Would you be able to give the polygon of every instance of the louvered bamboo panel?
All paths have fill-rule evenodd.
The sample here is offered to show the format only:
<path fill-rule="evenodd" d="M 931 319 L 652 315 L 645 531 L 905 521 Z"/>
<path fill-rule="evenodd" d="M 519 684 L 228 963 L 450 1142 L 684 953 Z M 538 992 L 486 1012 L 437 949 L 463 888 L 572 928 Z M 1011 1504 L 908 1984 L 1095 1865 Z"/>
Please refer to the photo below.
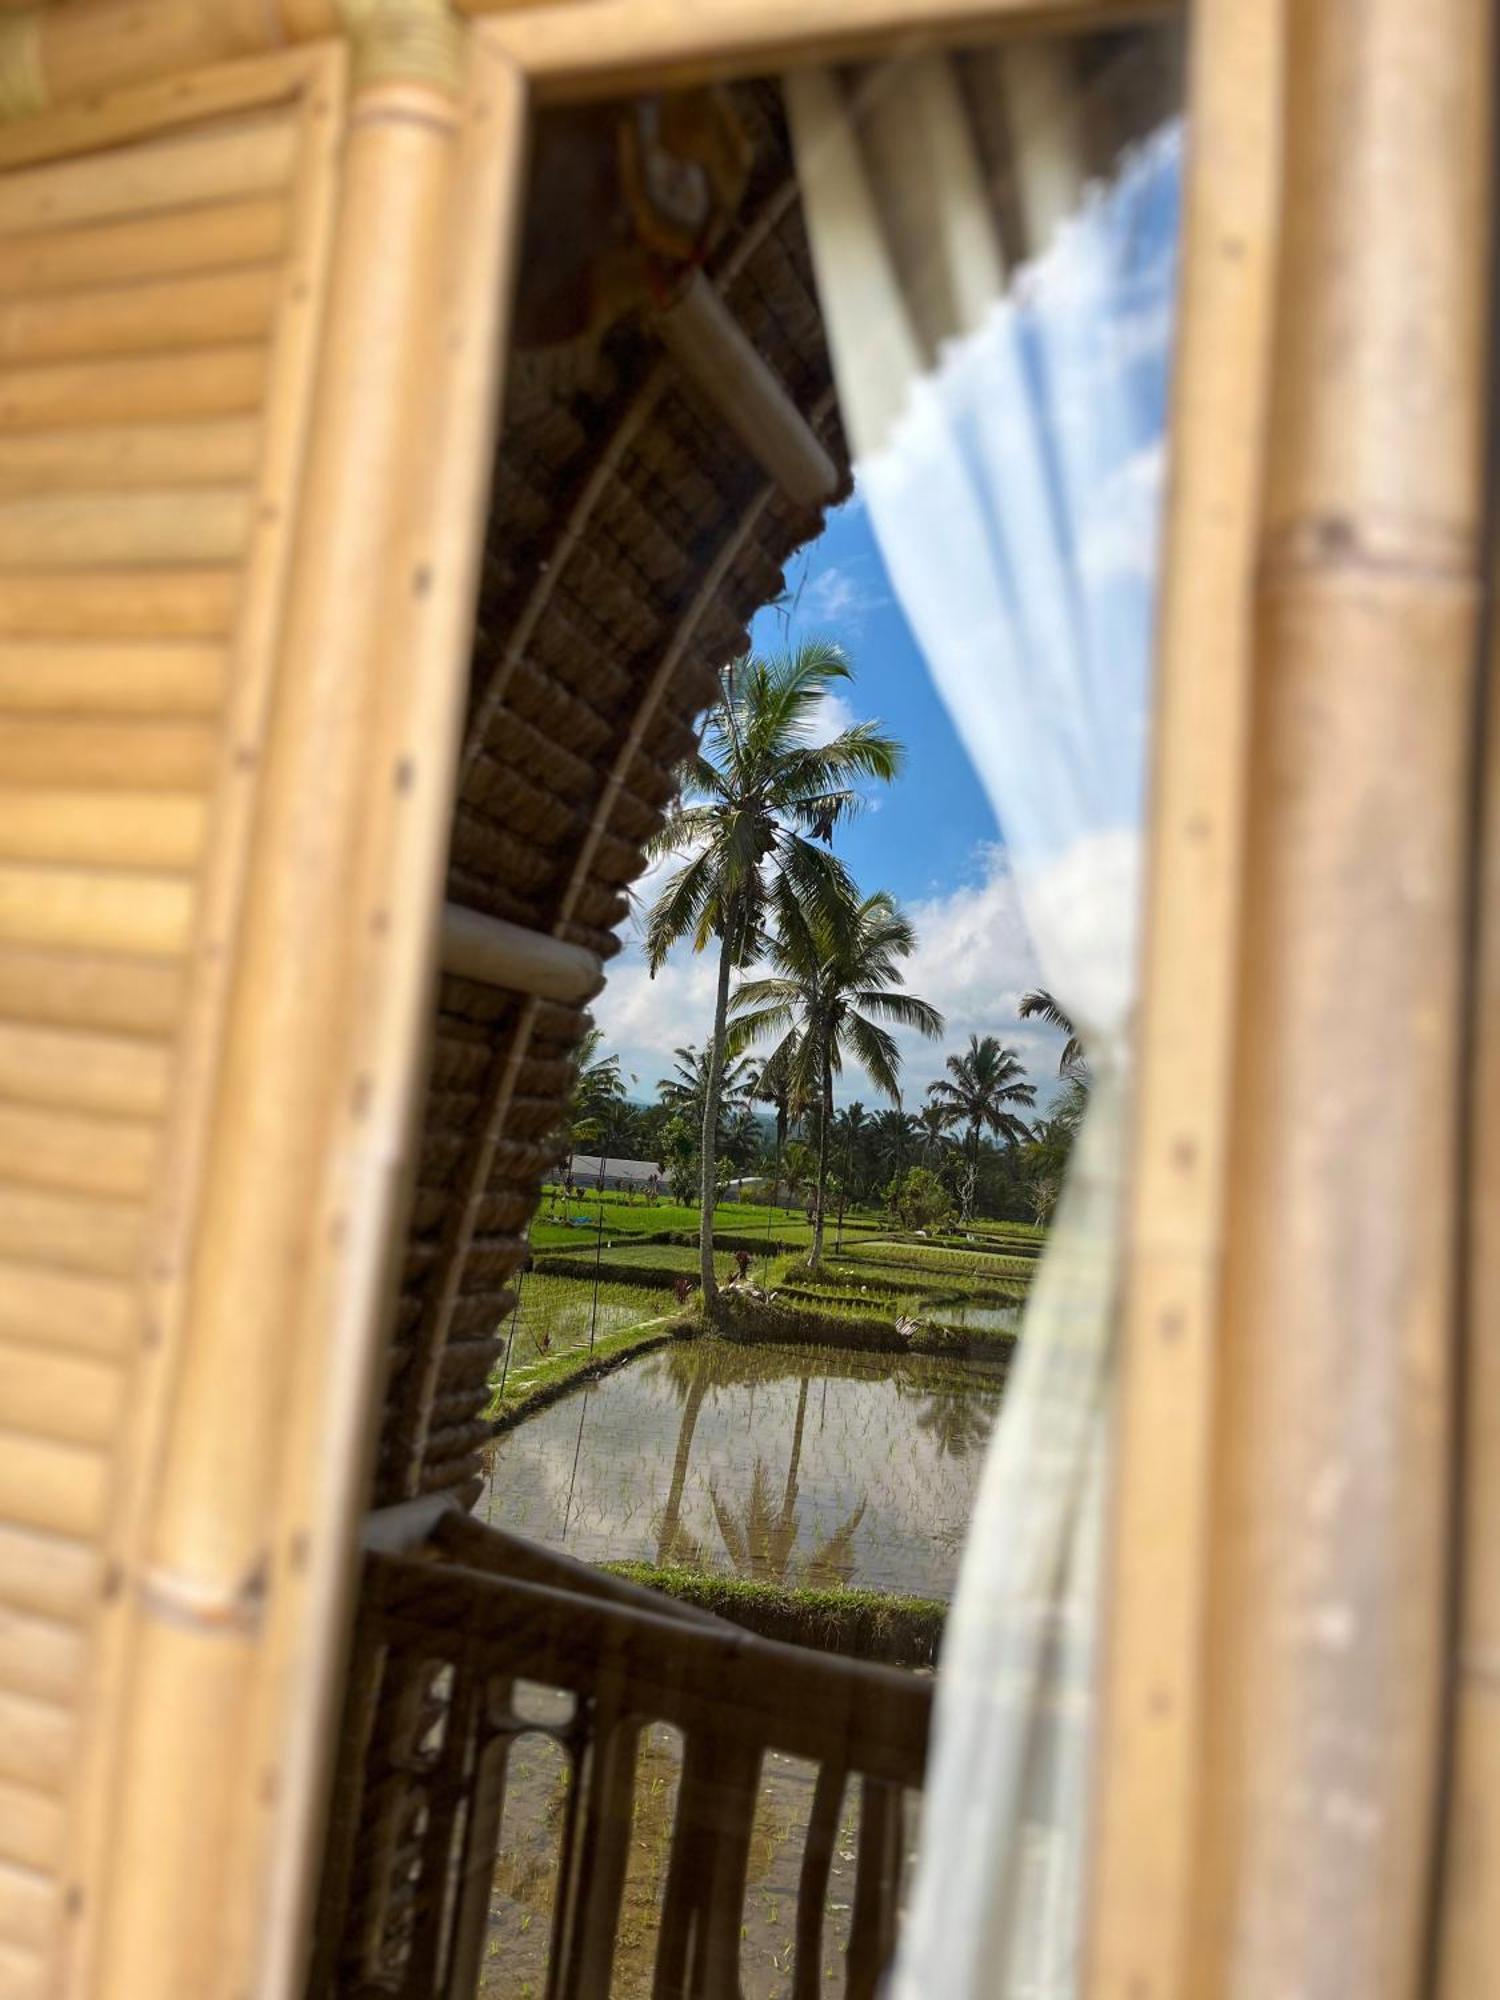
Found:
<path fill-rule="evenodd" d="M 266 348 L 252 342 L 122 359 L 101 359 L 0 370 L 0 432 L 18 432 L 75 425 L 117 424 L 135 417 L 148 421 L 254 412 L 263 404 L 267 374 Z"/>
<path fill-rule="evenodd" d="M 137 1305 L 130 1290 L 119 1283 L 38 1267 L 22 1262 L 0 1260 L 0 1339 L 51 1347 L 58 1350 L 119 1360 L 125 1358 L 137 1317 Z"/>
<path fill-rule="evenodd" d="M 213 200 L 238 199 L 288 187 L 298 140 L 294 121 L 282 114 L 232 124 L 227 130 L 155 139 L 15 172 L 0 180 L 0 236 L 177 209 Z"/>
<path fill-rule="evenodd" d="M 169 1033 L 179 1016 L 187 986 L 186 968 L 181 960 L 69 948 L 37 948 L 9 942 L 0 953 L 0 1014 L 12 1019 L 156 1036 Z"/>
<path fill-rule="evenodd" d="M 158 1122 L 123 1118 L 99 1118 L 26 1104 L 0 1102 L 0 1178 L 10 1182 L 125 1197 L 146 1196 L 158 1147 Z"/>
<path fill-rule="evenodd" d="M 74 1731 L 73 1719 L 68 1710 L 55 1703 L 0 1690 L 0 1778 L 48 1792 L 59 1792 L 65 1780 Z"/>
<path fill-rule="evenodd" d="M 169 876 L 98 869 L 35 867 L 0 864 L 0 945 L 12 943 L 139 953 L 179 954 L 187 950 L 191 933 L 193 897 L 190 881 Z"/>
<path fill-rule="evenodd" d="M 56 1267 L 63 1271 L 138 1280 L 144 1237 L 144 1213 L 140 1203 L 68 1194 L 0 1182 L 0 1261 L 28 1258 L 45 1267 Z M 0 1522 L 8 1518 L 0 1506 Z"/>
<path fill-rule="evenodd" d="M 232 629 L 239 579 L 233 568 L 158 569 L 150 572 L 42 573 L 30 576 L 0 574 L 0 638 L 45 639 L 225 638 Z"/>
<path fill-rule="evenodd" d="M 235 562 L 242 556 L 248 536 L 250 497 L 242 487 L 101 494 L 75 494 L 0 501 L 0 560 L 10 569 L 61 569 Z"/>
<path fill-rule="evenodd" d="M 252 417 L 233 417 L 175 424 L 130 424 L 92 429 L 18 434 L 8 441 L 0 467 L 0 497 L 81 491 L 105 492 L 155 487 L 243 484 L 253 477 L 259 450 L 259 426 Z"/>
<path fill-rule="evenodd" d="M 98 355 L 120 355 L 265 338 L 276 299 L 277 271 L 269 265 L 196 276 L 0 303 L 0 361 L 14 365 Z"/>
<path fill-rule="evenodd" d="M 98 1594 L 101 1565 L 99 1552 L 90 1546 L 6 1523 L 0 1525 L 0 1604 L 8 1615 L 17 1613 L 76 1627 L 81 1626 Z"/>
<path fill-rule="evenodd" d="M 0 1862 L 7 1861 L 30 1869 L 52 1871 L 60 1858 L 63 1834 L 63 1811 L 59 1798 L 0 1779 Z"/>
<path fill-rule="evenodd" d="M 0 1428 L 0 1518 L 53 1535 L 82 1540 L 96 1539 L 103 1529 L 109 1467 L 106 1458 L 96 1449 L 69 1445 Z"/>
<path fill-rule="evenodd" d="M 6 2000 L 47 2000 L 49 1980 L 46 1968 L 40 1956 L 24 1948 L 0 1944 L 0 1992 Z"/>
<path fill-rule="evenodd" d="M 287 203 L 273 196 L 264 196 L 123 221 L 36 232 L 0 240 L 0 289 L 7 297 L 145 281 L 186 272 L 199 273 L 278 260 L 286 248 L 288 221 Z"/>
<path fill-rule="evenodd" d="M 131 1037 L 108 1036 L 0 1020 L 0 1100 L 142 1118 L 159 1117 L 167 1107 L 168 1051 L 162 1046 Z"/>
<path fill-rule="evenodd" d="M 0 1935 L 13 1941 L 14 1948 L 37 1951 L 44 1945 L 57 1914 L 59 1891 L 47 1878 L 9 1863 L 0 1863 Z"/>
<path fill-rule="evenodd" d="M 171 871 L 192 869 L 201 855 L 206 825 L 206 803 L 201 793 L 82 790 L 0 785 L 0 861 L 35 861 Z"/>
<path fill-rule="evenodd" d="M 99 721 L 89 717 L 27 716 L 9 718 L 0 741 L 0 781 L 33 785 L 155 787 L 206 790 L 213 780 L 219 746 L 217 728 L 209 721 L 162 718 Z"/>
<path fill-rule="evenodd" d="M 66 1705 L 75 1702 L 83 1690 L 85 1648 L 81 1628 L 74 1622 L 31 1616 L 0 1605 L 0 1684 L 14 1691 Z"/>
<path fill-rule="evenodd" d="M 0 1410 L 7 1425 L 56 1442 L 102 1449 L 109 1445 L 120 1416 L 124 1378 L 119 1365 L 45 1352 L 33 1346 L 17 1346 L 0 1339 Z"/>
<path fill-rule="evenodd" d="M 29 642 L 0 640 L 0 707 L 63 714 L 215 715 L 225 695 L 228 664 L 226 648 L 209 642 L 163 640 L 147 643 L 116 643 L 46 640 Z"/>

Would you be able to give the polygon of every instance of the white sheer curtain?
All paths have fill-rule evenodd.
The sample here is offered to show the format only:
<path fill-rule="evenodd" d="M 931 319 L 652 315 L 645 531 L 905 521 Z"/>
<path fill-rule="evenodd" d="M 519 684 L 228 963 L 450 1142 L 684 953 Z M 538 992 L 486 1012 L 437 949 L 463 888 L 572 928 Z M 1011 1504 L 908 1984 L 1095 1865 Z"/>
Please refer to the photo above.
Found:
<path fill-rule="evenodd" d="M 1096 1083 L 986 1465 L 943 1656 L 918 1878 L 892 1986 L 899 2000 L 1064 2000 L 1076 1991 L 1078 1910 L 1085 1837 L 1088 1725 L 1102 1505 L 1107 1476 L 1123 1088 L 1132 987 L 1154 571 L 1173 295 L 1180 130 L 1171 124 L 1129 150 L 1106 185 L 1086 187 L 1079 161 L 1076 99 L 1060 52 L 1039 47 L 955 63 L 933 57 L 844 78 L 814 72 L 788 79 L 787 97 L 817 276 L 858 483 L 897 596 L 993 802 L 1045 980 L 1084 1033 Z M 1027 260 L 1008 272 L 974 133 L 975 92 L 1006 121 Z"/>

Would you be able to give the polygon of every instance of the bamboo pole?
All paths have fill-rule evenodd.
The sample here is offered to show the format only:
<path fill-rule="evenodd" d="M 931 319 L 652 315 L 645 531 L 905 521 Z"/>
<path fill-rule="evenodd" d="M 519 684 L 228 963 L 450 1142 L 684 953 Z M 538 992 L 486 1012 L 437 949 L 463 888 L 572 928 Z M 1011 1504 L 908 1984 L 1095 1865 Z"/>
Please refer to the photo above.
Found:
<path fill-rule="evenodd" d="M 443 909 L 441 931 L 441 961 L 444 972 L 504 989 L 578 1005 L 596 996 L 603 984 L 603 970 L 598 956 L 584 948 L 450 902 Z"/>
<path fill-rule="evenodd" d="M 1136 1101 L 1121 1279 L 1120 1370 L 1094 1777 L 1091 1880 L 1085 1920 L 1085 1992 L 1093 2000 L 1189 2000 L 1185 1961 L 1200 1774 L 1213 1397 L 1234 1036 L 1254 584 L 1265 437 L 1277 222 L 1281 29 L 1279 10 L 1230 0 L 1200 0 L 1194 23 L 1174 390 L 1168 430 L 1171 464 L 1156 675 Z"/>
<path fill-rule="evenodd" d="M 1306 0 L 1288 13 L 1284 206 L 1260 582 L 1213 1517 L 1205 1790 L 1190 1993 L 1204 1998 L 1294 1993 L 1302 2000 L 1408 2000 L 1419 1991 L 1430 1910 L 1446 1628 L 1463 927 L 1467 861 L 1467 744 L 1473 696 L 1492 68 L 1486 0 Z"/>
<path fill-rule="evenodd" d="M 1460 1385 L 1459 1618 L 1456 1639 L 1452 1768 L 1444 1810 L 1445 1842 L 1439 1920 L 1436 2000 L 1485 2000 L 1500 1990 L 1500 1676 L 1500 1589 L 1494 1556 L 1500 1525 L 1500 1238 L 1495 1221 L 1500 1212 L 1500 630 L 1496 592 L 1500 558 L 1499 546 L 1491 548 L 1490 617 L 1486 727 L 1481 774 L 1482 822 L 1476 899 L 1477 949 L 1473 1003 L 1473 1075 L 1468 1124 L 1469 1165 L 1466 1293 L 1467 1324 Z"/>

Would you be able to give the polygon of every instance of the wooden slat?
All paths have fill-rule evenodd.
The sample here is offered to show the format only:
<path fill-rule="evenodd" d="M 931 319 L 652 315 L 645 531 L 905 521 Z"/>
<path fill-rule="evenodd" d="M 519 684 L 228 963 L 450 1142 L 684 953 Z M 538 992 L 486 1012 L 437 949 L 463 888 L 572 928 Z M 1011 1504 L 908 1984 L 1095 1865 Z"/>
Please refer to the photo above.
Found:
<path fill-rule="evenodd" d="M 5 1426 L 56 1442 L 102 1448 L 109 1444 L 123 1404 L 124 1376 L 112 1363 L 47 1352 L 33 1346 L 18 1346 L 0 1339 L 0 1412 Z"/>
<path fill-rule="evenodd" d="M 135 638 L 224 638 L 232 631 L 239 590 L 239 573 L 228 567 L 82 573 L 41 572 L 30 576 L 0 574 L 0 638 L 62 638 L 124 640 Z"/>
<path fill-rule="evenodd" d="M 0 303 L 0 364 L 15 366 L 96 356 L 117 356 L 263 339 L 267 334 L 281 281 L 281 272 L 271 265 L 47 297 Z"/>
<path fill-rule="evenodd" d="M 0 639 L 0 708 L 82 714 L 98 718 L 113 715 L 210 715 L 222 704 L 227 676 L 227 651 L 222 645 L 200 641 L 103 642 Z"/>
<path fill-rule="evenodd" d="M 138 1203 L 63 1195 L 30 1187 L 0 1184 L 0 1260 L 30 1257 L 63 1270 L 104 1276 L 129 1277 L 137 1275 L 144 1236 L 144 1213 Z"/>
<path fill-rule="evenodd" d="M 0 496 L 38 496 L 60 492 L 130 490 L 141 488 L 246 484 L 252 479 L 258 458 L 260 424 L 251 415 L 173 424 L 127 423 L 90 429 L 68 428 L 17 434 L 8 441 L 0 465 Z"/>
<path fill-rule="evenodd" d="M 76 946 L 82 949 L 173 955 L 185 952 L 191 939 L 192 886 L 183 879 L 167 875 L 0 863 L 0 941 L 26 945 Z"/>
<path fill-rule="evenodd" d="M 74 1733 L 74 1722 L 67 1710 L 53 1703 L 17 1694 L 0 1686 L 0 1779 L 51 1792 L 63 1789 Z"/>
<path fill-rule="evenodd" d="M 139 1326 L 140 1306 L 133 1291 L 115 1281 L 43 1269 L 20 1260 L 0 1260 L 0 1341 L 44 1346 L 71 1353 L 118 1360 L 126 1355 Z"/>
<path fill-rule="evenodd" d="M 49 1964 L 44 1957 L 25 1948 L 0 1943 L 0 2000 L 52 2000 Z"/>
<path fill-rule="evenodd" d="M 124 221 L 32 233 L 22 237 L 0 238 L 0 289 L 7 298 L 59 294 L 75 289 L 134 282 L 277 260 L 285 250 L 289 207 L 283 198 L 268 196 L 203 206 Z"/>
<path fill-rule="evenodd" d="M 39 1870 L 51 1870 L 57 1865 L 61 1852 L 63 1833 L 63 1811 L 58 1800 L 43 1793 L 0 1780 L 0 1861 Z"/>
<path fill-rule="evenodd" d="M 207 789 L 216 772 L 217 732 L 211 724 L 196 720 L 122 720 L 65 719 L 10 716 L 0 734 L 0 781 L 25 785 L 118 786 L 130 789 Z"/>
<path fill-rule="evenodd" d="M 169 1033 L 178 1017 L 187 978 L 183 961 L 105 951 L 42 948 L 0 942 L 0 1015 L 16 1020 L 154 1036 Z"/>
<path fill-rule="evenodd" d="M 82 1691 L 86 1656 L 86 1639 L 76 1623 L 28 1615 L 0 1602 L 0 1684 L 12 1690 L 65 1705 L 75 1703 Z"/>
<path fill-rule="evenodd" d="M 80 1541 L 42 1533 L 7 1522 L 0 1522 L 0 1607 L 71 1625 L 82 1624 L 98 1593 L 101 1564 L 99 1550 Z"/>
<path fill-rule="evenodd" d="M 177 871 L 194 868 L 202 851 L 208 813 L 207 799 L 194 791 L 149 792 L 54 789 L 50 787 L 0 785 L 0 860 L 24 861 Z"/>
<path fill-rule="evenodd" d="M 0 1101 L 0 1181 L 123 1197 L 143 1195 L 149 1187 L 152 1169 L 160 1151 L 160 1132 L 157 1123 L 131 1118 L 109 1118 Z"/>
<path fill-rule="evenodd" d="M 88 360 L 0 371 L 0 432 L 21 432 L 70 426 L 181 419 L 255 411 L 262 405 L 266 375 L 266 352 L 260 344 L 246 343 L 160 355 Z"/>
<path fill-rule="evenodd" d="M 157 1117 L 165 1109 L 170 1070 L 168 1050 L 163 1044 L 136 1037 L 111 1036 L 9 1021 L 0 1016 L 0 1100 L 139 1118 Z"/>
<path fill-rule="evenodd" d="M 295 156 L 296 126 L 283 115 L 254 119 L 225 129 L 137 143 L 10 173 L 0 183 L 0 235 L 12 235 L 270 193 L 288 185 Z"/>
<path fill-rule="evenodd" d="M 0 569 L 19 570 L 149 566 L 236 562 L 242 557 L 249 533 L 251 502 L 242 486 L 93 494 L 79 493 L 0 501 Z"/>
<path fill-rule="evenodd" d="M 107 1495 L 108 1461 L 96 1450 L 39 1439 L 0 1425 L 0 1516 L 12 1524 L 67 1538 L 92 1539 L 103 1525 Z"/>
<path fill-rule="evenodd" d="M 40 1952 L 50 1942 L 61 1906 L 61 1890 L 55 1880 L 38 1872 L 8 1863 L 0 1863 L 0 1937 L 9 1945 Z"/>

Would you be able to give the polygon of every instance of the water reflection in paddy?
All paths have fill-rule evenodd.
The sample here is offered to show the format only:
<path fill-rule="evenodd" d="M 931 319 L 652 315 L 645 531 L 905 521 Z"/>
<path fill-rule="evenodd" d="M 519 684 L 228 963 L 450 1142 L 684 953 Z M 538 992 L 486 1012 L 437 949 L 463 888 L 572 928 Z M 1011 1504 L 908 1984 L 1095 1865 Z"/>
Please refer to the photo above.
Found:
<path fill-rule="evenodd" d="M 703 1340 L 672 1343 L 535 1414 L 498 1440 L 480 1513 L 495 1523 L 590 1561 L 626 1559 L 671 1562 L 791 1584 L 847 1584 L 931 1596 L 951 1594 L 987 1439 L 999 1402 L 999 1374 L 974 1364 L 932 1358 L 747 1346 Z"/>

